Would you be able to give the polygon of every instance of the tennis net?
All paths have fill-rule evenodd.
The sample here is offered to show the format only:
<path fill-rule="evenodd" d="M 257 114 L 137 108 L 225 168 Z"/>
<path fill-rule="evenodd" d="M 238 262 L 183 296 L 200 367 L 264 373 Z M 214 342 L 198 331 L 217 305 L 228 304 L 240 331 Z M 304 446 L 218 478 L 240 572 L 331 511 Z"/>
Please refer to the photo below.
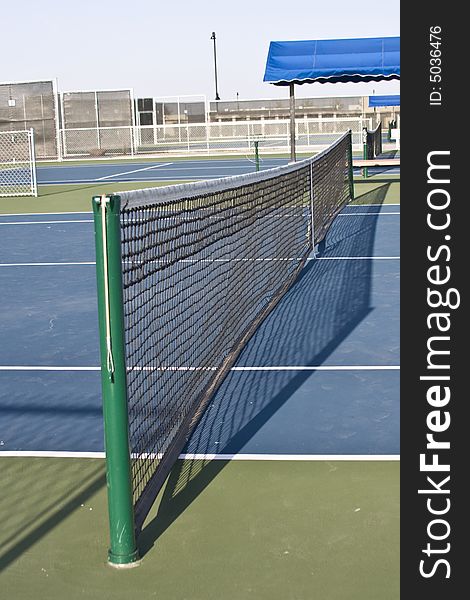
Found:
<path fill-rule="evenodd" d="M 210 181 L 126 192 L 113 196 L 119 206 L 120 240 L 119 258 L 122 275 L 122 295 L 125 347 L 126 392 L 130 454 L 130 472 L 135 529 L 139 534 L 146 516 L 169 472 L 210 400 L 255 330 L 277 304 L 297 277 L 315 245 L 323 241 L 334 218 L 353 197 L 351 138 L 350 131 L 314 158 L 264 171 Z M 104 343 L 102 326 L 102 352 L 103 378 L 110 369 L 109 350 L 111 344 Z M 94 210 L 98 231 L 100 220 L 96 218 L 105 199 L 95 198 Z"/>
<path fill-rule="evenodd" d="M 380 122 L 374 130 L 367 130 L 367 159 L 373 159 L 382 154 L 382 127 Z"/>

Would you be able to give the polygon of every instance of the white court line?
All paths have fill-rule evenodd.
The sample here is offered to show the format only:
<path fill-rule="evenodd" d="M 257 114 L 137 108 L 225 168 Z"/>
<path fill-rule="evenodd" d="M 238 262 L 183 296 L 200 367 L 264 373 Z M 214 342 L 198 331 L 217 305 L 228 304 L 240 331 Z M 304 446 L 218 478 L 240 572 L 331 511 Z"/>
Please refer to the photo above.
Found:
<path fill-rule="evenodd" d="M 379 207 L 384 208 L 388 206 L 401 206 L 401 204 L 400 203 L 396 203 L 376 204 L 351 204 L 346 204 L 346 208 L 353 208 L 374 207 Z"/>
<path fill-rule="evenodd" d="M 78 266 L 82 265 L 89 266 L 96 265 L 96 261 L 84 261 L 80 262 L 46 262 L 12 263 L 0 263 L 0 267 L 22 267 L 31 266 L 35 267 L 50 266 Z M 265 259 L 183 259 L 179 262 L 189 263 L 208 262 L 253 262 L 295 261 L 301 260 L 297 258 L 283 259 L 271 259 L 267 258 Z M 346 260 L 350 261 L 357 260 L 400 260 L 400 256 L 395 256 L 385 257 L 381 256 L 377 257 L 372 256 L 370 257 L 308 257 L 306 261 L 327 260 Z M 136 260 L 134 263 L 130 262 L 130 264 L 139 264 Z"/>
<path fill-rule="evenodd" d="M 0 214 L 0 218 L 5 217 L 37 216 L 60 215 L 65 215 L 88 214 L 93 214 L 92 211 L 71 211 L 69 212 L 56 212 L 58 213 L 53 212 L 51 213 L 47 212 L 39 213 L 10 213 Z"/>
<path fill-rule="evenodd" d="M 0 267 L 11 267 L 42 266 L 82 266 L 80 265 L 89 266 L 95 266 L 97 262 L 91 261 L 89 262 L 66 262 L 60 263 L 61 262 L 28 263 L 0 263 Z"/>
<path fill-rule="evenodd" d="M 246 453 L 232 454 L 211 454 L 188 453 L 179 455 L 179 460 L 203 460 L 266 461 L 346 461 L 400 461 L 400 454 L 375 455 L 342 455 L 324 454 L 326 455 L 314 454 L 250 454 Z M 60 451 L 34 451 L 0 451 L 0 457 L 63 458 L 72 458 L 105 459 L 105 452 L 82 452 Z"/>
<path fill-rule="evenodd" d="M 102 179 L 95 179 L 91 178 L 68 180 L 52 180 L 40 181 L 38 185 L 61 185 L 92 184 L 100 182 L 105 183 L 110 183 L 114 184 L 121 183 L 156 182 L 163 181 L 185 181 L 189 182 L 197 180 L 209 180 L 220 179 L 215 175 L 200 175 L 168 176 L 160 176 L 149 179 L 138 179 L 130 178 L 114 181 L 109 181 Z M 115 178 L 119 175 L 124 175 L 124 173 L 114 175 Z M 261 169 L 261 171 L 268 170 L 266 169 Z"/>
<path fill-rule="evenodd" d="M 330 365 L 304 366 L 297 366 L 266 366 L 250 367 L 246 366 L 232 367 L 230 371 L 255 372 L 274 372 L 297 371 L 307 371 L 311 372 L 316 371 L 396 371 L 400 370 L 400 366 L 396 365 Z M 38 366 L 32 365 L 28 366 L 24 365 L 0 365 L 0 371 L 33 371 L 66 372 L 81 372 L 100 371 L 102 367 L 96 366 Z M 131 371 L 215 371 L 218 367 L 194 367 L 182 366 L 180 367 L 136 367 L 127 369 Z"/>
<path fill-rule="evenodd" d="M 306 259 L 308 260 L 400 260 L 400 256 L 383 256 L 361 257 L 320 257 L 313 258 L 313 257 Z"/>
<path fill-rule="evenodd" d="M 156 165 L 155 164 L 147 167 L 131 170 L 126 172 L 122 172 L 102 177 L 94 179 L 96 180 L 94 181 L 101 181 L 109 179 L 115 177 L 120 177 L 120 176 L 134 173 L 139 172 L 151 170 L 170 165 L 174 163 L 160 163 Z"/>
<path fill-rule="evenodd" d="M 0 226 L 15 225 L 25 225 L 48 224 L 57 224 L 80 223 L 93 223 L 93 219 L 70 219 L 66 220 L 48 220 L 44 221 L 40 220 L 34 221 L 0 221 Z M 386 212 L 364 213 L 350 212 L 352 213 L 341 213 L 336 216 L 339 217 L 364 216 L 371 216 L 396 215 L 400 215 L 400 212 Z M 281 215 L 275 218 L 288 218 Z M 88 213 L 81 213 L 84 214 L 90 214 Z"/>
<path fill-rule="evenodd" d="M 230 165 L 230 164 L 218 166 L 211 165 L 197 166 L 176 166 L 176 163 L 167 163 L 170 165 L 174 165 L 170 168 L 164 170 L 169 171 L 179 171 L 184 169 L 188 171 L 195 170 L 207 170 L 207 171 L 219 169 L 239 169 L 248 167 L 246 163 L 237 165 Z M 269 170 L 266 164 L 264 169 L 263 164 L 261 170 Z M 254 164 L 251 162 L 250 160 L 250 164 Z"/>
<path fill-rule="evenodd" d="M 377 212 L 361 213 L 354 212 L 348 213 L 340 213 L 336 216 L 338 217 L 359 216 L 370 216 L 377 215 L 381 216 L 386 215 L 399 215 L 402 213 L 398 212 L 394 212 L 380 211 L 381 212 Z"/>
<path fill-rule="evenodd" d="M 0 214 L 0 218 L 5 217 L 9 217 L 36 216 L 59 215 L 92 214 L 92 211 L 71 211 L 69 212 L 37 213 L 10 213 Z M 358 205 L 350 204 L 345 207 L 348 208 L 354 208 L 375 207 L 379 205 L 375 204 L 364 204 Z M 400 203 L 390 203 L 386 204 L 380 205 L 383 208 L 390 206 L 400 206 Z"/>
<path fill-rule="evenodd" d="M 199 180 L 212 180 L 220 178 L 216 174 L 212 175 L 208 173 L 207 175 L 190 175 L 192 174 L 184 175 L 160 176 L 150 179 L 135 179 L 131 178 L 119 180 L 114 183 L 133 183 L 146 182 L 175 181 L 187 181 L 189 182 Z M 67 180 L 52 180 L 40 181 L 38 185 L 62 185 L 91 184 L 99 182 L 106 182 L 105 178 L 95 179 L 91 178 Z M 262 167 L 259 171 L 265 171 L 269 169 L 269 167 Z M 165 172 L 181 170 L 179 169 L 166 169 Z M 116 177 L 119 175 L 124 175 L 124 173 L 115 175 L 112 177 Z M 213 167 L 214 169 L 221 167 Z M 229 167 L 233 169 L 237 167 Z"/>
<path fill-rule="evenodd" d="M 150 162 L 154 165 L 161 164 L 171 164 L 175 165 L 180 164 L 185 166 L 195 163 L 205 166 L 209 165 L 212 167 L 214 162 L 233 167 L 247 167 L 246 162 L 253 163 L 253 160 L 249 158 L 238 158 L 216 159 L 207 158 L 205 159 L 197 159 L 179 160 L 176 156 L 172 163 L 157 163 L 153 160 L 132 163 L 128 162 L 129 165 L 149 165 Z M 42 165 L 38 164 L 37 170 L 62 169 L 75 169 L 79 170 L 85 168 L 97 168 L 122 167 L 126 164 L 104 162 L 102 163 L 84 163 L 77 164 L 65 162 L 59 165 Z M 263 159 L 263 162 L 267 164 L 271 162 L 283 162 L 288 159 L 271 157 Z M 233 165 L 229 163 L 240 163 Z"/>
<path fill-rule="evenodd" d="M 114 181 L 109 181 L 105 180 L 101 181 L 101 185 L 107 183 L 115 185 L 121 183 L 143 183 L 165 181 L 185 181 L 190 182 L 196 180 L 207 180 L 216 179 L 218 178 L 209 176 L 205 177 L 195 175 L 191 177 L 162 177 L 147 179 L 136 179 L 130 178 Z M 90 178 L 85 179 L 65 180 L 52 180 L 40 181 L 37 185 L 67 185 L 88 184 L 93 187 L 94 184 L 98 184 L 101 180 Z"/>
<path fill-rule="evenodd" d="M 36 169 L 40 170 L 59 169 L 57 170 L 66 169 L 79 170 L 85 168 L 102 168 L 119 167 L 126 166 L 125 164 L 113 163 L 104 162 L 106 163 L 86 164 L 74 164 L 62 163 L 61 165 L 43 166 L 39 165 Z M 150 165 L 151 162 L 154 166 L 158 164 L 174 164 L 172 163 L 158 163 L 154 160 L 150 160 L 146 162 L 130 162 L 127 164 L 131 166 L 144 165 Z"/>
<path fill-rule="evenodd" d="M 93 223 L 92 219 L 84 220 L 64 220 L 42 221 L 29 221 L 7 222 L 0 222 L 0 226 L 14 225 L 49 224 L 57 224 L 80 223 Z"/>

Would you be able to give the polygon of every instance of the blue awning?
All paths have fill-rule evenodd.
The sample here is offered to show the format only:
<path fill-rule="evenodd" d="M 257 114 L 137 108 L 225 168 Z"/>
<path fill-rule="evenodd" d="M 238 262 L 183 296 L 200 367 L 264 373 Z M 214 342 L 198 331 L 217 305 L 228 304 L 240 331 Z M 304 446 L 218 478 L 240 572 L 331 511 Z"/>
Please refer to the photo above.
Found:
<path fill-rule="evenodd" d="M 368 107 L 385 107 L 400 106 L 400 95 L 384 95 L 380 96 L 369 96 L 369 102 Z"/>
<path fill-rule="evenodd" d="M 366 82 L 399 79 L 400 75 L 400 37 L 385 37 L 383 38 L 370 38 L 271 42 L 267 60 L 264 81 L 277 85 L 301 84 L 308 83 Z"/>

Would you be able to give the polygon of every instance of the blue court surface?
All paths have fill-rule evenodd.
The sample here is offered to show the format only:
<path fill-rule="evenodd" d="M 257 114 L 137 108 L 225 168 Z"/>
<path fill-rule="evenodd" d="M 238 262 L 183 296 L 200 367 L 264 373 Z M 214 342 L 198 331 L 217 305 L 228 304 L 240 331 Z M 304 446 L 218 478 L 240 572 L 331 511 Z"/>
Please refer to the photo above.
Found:
<path fill-rule="evenodd" d="M 162 182 L 207 179 L 232 176 L 255 171 L 256 167 L 253 157 L 234 159 L 206 160 L 202 159 L 177 161 L 159 159 L 158 161 L 137 163 L 132 162 L 84 164 L 80 165 L 38 166 L 37 171 L 38 184 L 75 184 L 115 182 L 158 181 Z M 260 161 L 260 169 L 264 170 L 289 163 L 287 158 L 275 158 L 267 156 Z M 384 173 L 388 175 L 400 173 L 398 167 L 375 167 L 368 170 L 371 175 Z M 359 168 L 354 170 L 359 173 Z"/>
<path fill-rule="evenodd" d="M 320 257 L 311 257 L 298 280 L 252 338 L 210 404 L 186 448 L 188 453 L 278 455 L 351 455 L 386 456 L 399 455 L 399 205 L 350 205 L 338 216 L 327 237 L 325 250 Z M 0 216 L 0 304 L 2 312 L 0 358 L 0 451 L 103 452 L 103 447 L 93 226 L 91 213 Z M 86 182 L 94 171 L 112 180 L 118 166 L 100 164 L 95 166 L 39 168 L 41 181 L 62 181 L 73 173 Z M 184 168 L 188 178 L 197 178 L 190 169 L 203 161 L 187 161 L 181 166 L 143 166 L 146 181 L 151 176 L 184 179 L 179 169 Z M 209 169 L 218 176 L 237 174 L 236 161 L 212 161 Z M 132 162 L 120 172 L 140 168 Z"/>

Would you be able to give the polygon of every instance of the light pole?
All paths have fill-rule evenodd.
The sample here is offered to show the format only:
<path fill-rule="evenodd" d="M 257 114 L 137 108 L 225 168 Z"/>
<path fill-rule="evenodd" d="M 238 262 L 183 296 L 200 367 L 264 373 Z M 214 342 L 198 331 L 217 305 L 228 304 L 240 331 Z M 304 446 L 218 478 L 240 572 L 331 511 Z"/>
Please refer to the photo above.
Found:
<path fill-rule="evenodd" d="M 220 98 L 218 93 L 217 72 L 217 67 L 216 46 L 216 35 L 213 31 L 210 39 L 214 40 L 213 41 L 214 57 L 214 61 L 215 83 L 215 100 L 219 102 Z"/>

